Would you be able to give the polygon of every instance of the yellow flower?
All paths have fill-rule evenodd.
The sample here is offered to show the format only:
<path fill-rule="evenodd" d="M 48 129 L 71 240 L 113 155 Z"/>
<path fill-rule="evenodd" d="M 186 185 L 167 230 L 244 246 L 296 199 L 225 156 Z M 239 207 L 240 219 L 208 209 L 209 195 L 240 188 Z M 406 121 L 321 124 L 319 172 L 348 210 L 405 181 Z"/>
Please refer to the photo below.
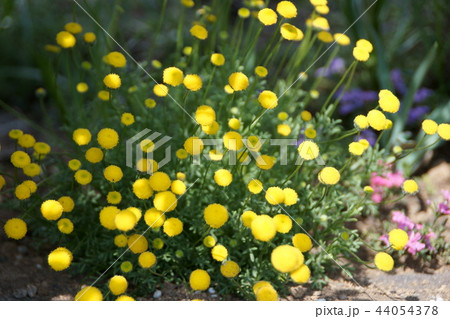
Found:
<path fill-rule="evenodd" d="M 319 154 L 319 148 L 316 143 L 315 143 L 311 141 L 304 141 L 299 145 L 298 150 L 300 157 L 305 160 L 311 160 L 317 158 Z"/>
<path fill-rule="evenodd" d="M 302 233 L 297 233 L 292 237 L 292 241 L 293 245 L 297 248 L 302 252 L 306 252 L 309 251 L 312 247 L 312 243 L 310 238 L 311 237 L 307 235 Z"/>
<path fill-rule="evenodd" d="M 6 182 L 5 178 L 1 175 L 0 176 L 0 190 L 5 186 Z"/>
<path fill-rule="evenodd" d="M 368 112 L 367 117 L 368 122 L 371 127 L 376 130 L 379 131 L 383 130 L 385 128 L 386 118 L 384 114 L 380 111 L 376 110 L 372 110 Z"/>
<path fill-rule="evenodd" d="M 240 128 L 241 124 L 239 120 L 240 119 L 235 118 L 231 118 L 228 122 L 228 126 L 232 129 L 237 130 Z"/>
<path fill-rule="evenodd" d="M 153 108 L 156 107 L 156 101 L 154 99 L 148 98 L 144 100 L 144 102 L 145 106 L 149 108 Z"/>
<path fill-rule="evenodd" d="M 25 148 L 29 148 L 33 147 L 36 142 L 35 138 L 32 135 L 28 134 L 22 134 L 18 139 L 18 144 L 23 147 Z"/>
<path fill-rule="evenodd" d="M 156 96 L 160 97 L 164 97 L 168 95 L 169 91 L 169 89 L 166 85 L 162 84 L 155 84 L 153 88 L 153 92 Z"/>
<path fill-rule="evenodd" d="M 190 286 L 193 290 L 207 290 L 210 284 L 210 277 L 208 273 L 204 270 L 198 269 L 191 273 L 189 280 Z"/>
<path fill-rule="evenodd" d="M 285 196 L 284 199 L 284 204 L 287 206 L 291 206 L 297 203 L 298 199 L 298 195 L 296 191 L 294 189 L 288 188 L 282 189 Z"/>
<path fill-rule="evenodd" d="M 186 190 L 186 186 L 183 181 L 179 180 L 174 180 L 171 184 L 171 190 L 174 194 L 179 195 L 180 195 L 184 194 Z"/>
<path fill-rule="evenodd" d="M 371 53 L 373 50 L 373 46 L 368 40 L 364 39 L 361 39 L 356 42 L 356 47 L 359 47 L 365 50 L 369 53 Z"/>
<path fill-rule="evenodd" d="M 76 144 L 81 145 L 79 146 L 86 145 L 91 141 L 91 134 L 89 130 L 88 129 L 80 128 L 75 130 L 74 129 L 73 135 L 72 137 Z"/>
<path fill-rule="evenodd" d="M 181 159 L 186 159 L 188 156 L 188 154 L 186 150 L 184 149 L 178 149 L 176 152 L 176 156 L 177 158 L 183 160 Z"/>
<path fill-rule="evenodd" d="M 303 39 L 304 35 L 302 31 L 293 25 L 292 25 L 288 23 L 284 23 L 281 27 L 280 30 L 281 36 L 285 39 L 291 41 L 299 41 Z"/>
<path fill-rule="evenodd" d="M 275 223 L 271 217 L 267 215 L 259 215 L 254 218 L 251 224 L 251 229 L 252 233 L 255 238 L 255 239 L 266 242 L 269 241 L 275 237 L 277 231 Z"/>
<path fill-rule="evenodd" d="M 29 187 L 24 184 L 19 184 L 15 189 L 15 195 L 19 200 L 23 200 L 28 199 L 31 195 L 31 191 Z"/>
<path fill-rule="evenodd" d="M 273 205 L 277 205 L 283 203 L 285 199 L 285 194 L 281 188 L 277 187 L 271 187 L 267 189 L 265 196 L 265 198 L 269 204 Z"/>
<path fill-rule="evenodd" d="M 304 260 L 304 256 L 298 248 L 288 245 L 277 246 L 272 252 L 271 257 L 271 262 L 274 268 L 279 271 L 283 273 L 289 273 L 296 270 L 303 264 Z"/>
<path fill-rule="evenodd" d="M 193 0 L 181 0 L 182 5 L 184 5 L 186 7 L 190 8 L 194 6 L 195 4 Z"/>
<path fill-rule="evenodd" d="M 151 252 L 150 252 L 147 251 L 140 254 L 138 260 L 139 265 L 143 268 L 150 268 L 154 266 L 156 262 L 156 256 Z"/>
<path fill-rule="evenodd" d="M 330 29 L 329 24 L 327 19 L 323 17 L 317 17 L 312 21 L 312 25 L 313 27 L 318 29 L 327 31 Z"/>
<path fill-rule="evenodd" d="M 175 195 L 172 192 L 168 191 L 164 191 L 156 194 L 153 201 L 154 207 L 159 210 L 163 212 L 169 212 L 175 210 L 177 206 L 177 199 Z"/>
<path fill-rule="evenodd" d="M 87 92 L 89 88 L 87 84 L 88 83 L 82 82 L 81 82 L 76 85 L 76 89 L 79 93 L 83 93 Z"/>
<path fill-rule="evenodd" d="M 71 253 L 68 249 L 63 247 L 59 247 L 51 252 L 48 256 L 48 263 L 54 271 L 61 271 L 66 269 L 70 266 L 73 257 Z"/>
<path fill-rule="evenodd" d="M 121 123 L 127 126 L 131 125 L 135 122 L 135 118 L 134 118 L 133 114 L 126 112 L 121 115 Z"/>
<path fill-rule="evenodd" d="M 118 297 L 115 301 L 134 301 L 136 300 L 132 297 L 127 295 L 122 295 Z"/>
<path fill-rule="evenodd" d="M 113 206 L 109 206 L 102 208 L 99 215 L 99 219 L 102 226 L 110 230 L 114 230 L 117 228 L 115 223 L 115 219 L 117 215 L 120 211 L 117 207 Z"/>
<path fill-rule="evenodd" d="M 104 170 L 104 175 L 105 179 L 112 183 L 115 183 L 121 180 L 123 176 L 123 172 L 122 172 L 121 168 L 115 165 L 108 165 Z"/>
<path fill-rule="evenodd" d="M 133 234 L 128 238 L 128 242 L 127 243 L 129 248 L 133 253 L 138 254 L 145 252 L 148 248 L 148 242 L 146 238 L 142 235 L 138 234 Z"/>
<path fill-rule="evenodd" d="M 301 115 L 302 120 L 307 122 L 311 120 L 312 119 L 312 115 L 309 111 L 303 110 L 305 111 L 302 111 L 300 115 Z"/>
<path fill-rule="evenodd" d="M 95 147 L 91 147 L 93 148 L 90 148 L 86 151 L 85 156 L 86 160 L 90 162 L 91 163 L 98 163 L 102 161 L 104 156 L 103 151 L 99 148 Z"/>
<path fill-rule="evenodd" d="M 197 155 L 201 153 L 203 151 L 204 145 L 203 141 L 200 138 L 196 137 L 189 137 L 185 142 L 183 146 L 184 146 L 184 148 L 189 154 L 193 155 Z"/>
<path fill-rule="evenodd" d="M 201 89 L 202 87 L 202 82 L 201 77 L 195 74 L 189 74 L 187 75 L 186 75 L 183 81 L 184 86 L 189 90 L 192 91 L 197 91 Z"/>
<path fill-rule="evenodd" d="M 63 219 L 58 220 L 57 225 L 58 228 L 61 233 L 68 234 L 72 233 L 74 226 L 71 220 L 66 218 L 61 218 Z"/>
<path fill-rule="evenodd" d="M 70 22 L 66 24 L 65 23 L 64 29 L 69 32 L 73 34 L 77 34 L 82 32 L 82 26 L 79 24 L 75 22 Z"/>
<path fill-rule="evenodd" d="M 107 75 L 106 75 L 103 80 L 104 83 L 108 88 L 113 89 L 118 89 L 121 85 L 121 79 L 119 75 L 114 73 L 112 73 Z"/>
<path fill-rule="evenodd" d="M 50 44 L 48 44 L 44 46 L 44 49 L 49 52 L 58 53 L 62 50 L 61 49 L 59 46 Z"/>
<path fill-rule="evenodd" d="M 202 26 L 197 24 L 198 25 L 194 25 L 190 30 L 191 35 L 201 40 L 205 40 L 208 36 L 208 32 L 206 28 Z"/>
<path fill-rule="evenodd" d="M 278 301 L 278 294 L 274 288 L 273 289 L 272 285 L 268 284 L 269 285 L 264 285 L 256 290 L 255 292 L 257 301 Z"/>
<path fill-rule="evenodd" d="M 392 270 L 394 265 L 394 261 L 392 257 L 388 254 L 384 252 L 380 252 L 376 254 L 374 261 L 377 268 L 383 271 L 385 271 L 387 272 Z"/>
<path fill-rule="evenodd" d="M 263 189 L 263 185 L 262 185 L 261 181 L 260 181 L 256 179 L 252 179 L 248 184 L 248 188 L 251 193 L 255 194 L 259 194 Z"/>
<path fill-rule="evenodd" d="M 212 64 L 216 66 L 220 66 L 224 65 L 225 61 L 225 57 L 222 54 L 218 53 L 213 53 L 211 56 L 210 60 Z"/>
<path fill-rule="evenodd" d="M 12 153 L 10 160 L 13 165 L 14 166 L 18 168 L 23 168 L 30 164 L 31 163 L 31 159 L 29 155 L 26 152 L 22 151 L 14 151 L 16 152 Z"/>
<path fill-rule="evenodd" d="M 268 170 L 272 168 L 276 162 L 276 158 L 271 156 L 265 155 L 261 155 L 256 158 L 256 164 L 259 168 L 264 170 Z"/>
<path fill-rule="evenodd" d="M 326 5 L 318 5 L 320 6 L 316 6 L 315 9 L 319 14 L 321 14 L 325 15 L 329 13 L 329 7 Z"/>
<path fill-rule="evenodd" d="M 233 88 L 228 84 L 224 86 L 224 91 L 228 94 L 233 94 L 234 92 Z"/>
<path fill-rule="evenodd" d="M 41 171 L 41 169 L 39 165 L 35 163 L 31 163 L 27 165 L 23 168 L 23 170 L 24 174 L 30 177 L 34 177 L 39 175 Z"/>
<path fill-rule="evenodd" d="M 308 282 L 311 272 L 310 274 L 310 269 L 304 264 L 303 264 L 296 270 L 290 273 L 291 278 L 294 282 L 303 284 Z"/>
<path fill-rule="evenodd" d="M 320 182 L 327 185 L 333 185 L 337 184 L 340 179 L 340 174 L 338 170 L 332 167 L 324 167 L 319 173 L 318 177 Z"/>
<path fill-rule="evenodd" d="M 23 135 L 23 131 L 19 129 L 13 129 L 9 131 L 8 136 L 12 139 L 18 140 L 18 138 L 19 138 Z"/>
<path fill-rule="evenodd" d="M 58 201 L 54 200 L 46 200 L 41 204 L 41 208 L 40 208 L 42 216 L 48 220 L 58 220 L 61 216 L 63 212 L 63 207 Z"/>
<path fill-rule="evenodd" d="M 425 133 L 425 134 L 432 135 L 436 133 L 438 129 L 438 124 L 434 121 L 430 119 L 427 119 L 422 122 L 422 128 Z"/>
<path fill-rule="evenodd" d="M 364 192 L 368 194 L 372 194 L 374 191 L 374 189 L 370 186 L 365 186 L 363 190 L 364 190 Z"/>
<path fill-rule="evenodd" d="M 163 72 L 163 81 L 164 83 L 172 86 L 175 87 L 183 83 L 183 78 L 184 76 L 183 71 L 176 67 L 168 67 L 170 68 L 166 68 Z"/>
<path fill-rule="evenodd" d="M 438 126 L 438 134 L 441 138 L 445 140 L 449 140 L 450 138 L 450 124 L 444 123 L 443 123 Z"/>
<path fill-rule="evenodd" d="M 77 293 L 74 299 L 76 301 L 102 301 L 103 299 L 102 293 L 99 289 L 95 287 L 90 286 L 82 289 Z"/>
<path fill-rule="evenodd" d="M 323 42 L 325 43 L 329 43 L 333 42 L 333 35 L 330 33 L 326 31 L 320 31 L 317 35 L 318 39 Z"/>
<path fill-rule="evenodd" d="M 268 74 L 268 69 L 263 66 L 257 66 L 255 69 L 255 74 L 258 76 L 263 78 L 267 76 Z"/>
<path fill-rule="evenodd" d="M 368 60 L 370 56 L 369 52 L 364 48 L 356 46 L 356 47 L 353 48 L 353 55 L 355 59 L 359 61 L 364 62 Z"/>
<path fill-rule="evenodd" d="M 127 242 L 128 242 L 127 236 L 123 234 L 119 234 L 114 237 L 114 244 L 118 247 L 122 248 L 127 246 Z"/>
<path fill-rule="evenodd" d="M 240 8 L 238 11 L 238 16 L 245 19 L 246 17 L 247 19 L 250 15 L 250 10 L 246 8 Z"/>
<path fill-rule="evenodd" d="M 149 180 L 151 188 L 156 191 L 165 191 L 169 189 L 171 185 L 171 181 L 169 176 L 166 173 L 162 172 L 156 172 L 151 176 L 150 176 Z"/>
<path fill-rule="evenodd" d="M 136 226 L 137 221 L 136 219 L 136 215 L 130 210 L 124 209 L 126 210 L 122 210 L 115 215 L 114 223 L 116 228 L 122 231 L 128 231 L 132 229 Z"/>
<path fill-rule="evenodd" d="M 149 180 L 144 178 L 143 178 L 136 180 L 133 184 L 133 192 L 137 198 L 142 199 L 146 199 L 150 198 L 153 194 L 153 190 L 150 186 Z"/>
<path fill-rule="evenodd" d="M 104 57 L 104 62 L 117 68 L 121 68 L 126 66 L 126 60 L 125 56 L 121 53 L 116 51 L 113 51 Z"/>
<path fill-rule="evenodd" d="M 380 90 L 379 95 L 379 99 L 378 101 L 381 108 L 384 112 L 395 113 L 399 110 L 400 105 L 400 101 L 399 100 L 391 91 L 384 89 L 385 90 Z"/>
<path fill-rule="evenodd" d="M 206 105 L 202 105 L 197 108 L 197 109 L 195 113 L 195 120 L 201 125 L 212 125 L 216 118 L 216 114 L 214 110 L 211 106 Z"/>
<path fill-rule="evenodd" d="M 108 285 L 109 288 L 112 294 L 117 295 L 123 294 L 126 290 L 128 287 L 128 283 L 125 277 L 124 277 L 120 275 L 116 275 L 109 280 Z"/>
<path fill-rule="evenodd" d="M 118 143 L 119 142 L 119 138 L 118 133 L 113 129 L 109 128 L 105 128 L 100 130 L 97 136 L 97 140 L 101 147 L 105 149 L 111 149 L 115 147 Z"/>
<path fill-rule="evenodd" d="M 241 217 L 242 223 L 243 223 L 245 227 L 250 228 L 251 226 L 251 224 L 257 215 L 255 212 L 251 211 L 244 211 Z"/>
<path fill-rule="evenodd" d="M 292 221 L 290 217 L 284 214 L 278 214 L 273 217 L 273 220 L 275 223 L 277 231 L 280 233 L 286 234 L 287 233 L 291 230 L 292 226 Z"/>
<path fill-rule="evenodd" d="M 244 73 L 240 72 L 235 72 L 230 75 L 228 79 L 229 84 L 234 91 L 240 91 L 244 90 L 249 86 L 249 82 L 248 78 Z"/>
<path fill-rule="evenodd" d="M 240 268 L 238 264 L 236 262 L 232 261 L 229 260 L 222 264 L 220 268 L 222 275 L 228 278 L 232 278 L 236 277 L 239 273 L 240 272 Z"/>
<path fill-rule="evenodd" d="M 305 130 L 305 136 L 310 139 L 311 139 L 315 138 L 317 134 L 316 130 L 310 127 L 306 129 Z"/>
<path fill-rule="evenodd" d="M 26 236 L 27 230 L 27 224 L 21 219 L 17 218 L 14 218 L 10 219 L 5 223 L 4 228 L 5 233 L 8 237 L 17 240 L 19 240 Z"/>
<path fill-rule="evenodd" d="M 278 99 L 275 93 L 271 91 L 267 90 L 265 90 L 261 92 L 258 97 L 258 100 L 262 107 L 266 109 L 271 109 L 275 108 L 278 104 Z"/>
<path fill-rule="evenodd" d="M 223 205 L 215 203 L 216 204 L 211 204 L 207 206 L 204 210 L 204 219 L 207 224 L 211 227 L 217 229 L 221 227 L 227 222 L 229 217 L 228 215 L 228 211 L 227 210 Z"/>
<path fill-rule="evenodd" d="M 86 32 L 84 35 L 84 41 L 88 43 L 92 43 L 96 40 L 96 36 L 95 33 L 91 32 Z"/>
<path fill-rule="evenodd" d="M 293 18 L 295 18 L 297 15 L 297 9 L 294 4 L 290 1 L 280 1 L 277 6 L 276 9 L 277 12 L 283 17 L 288 19 Z"/>
<path fill-rule="evenodd" d="M 85 185 L 89 184 L 92 180 L 92 175 L 89 171 L 85 170 L 78 170 L 77 172 L 76 170 L 74 177 L 78 184 L 79 183 L 81 185 Z"/>
<path fill-rule="evenodd" d="M 228 255 L 228 251 L 227 248 L 222 245 L 217 245 L 213 247 L 211 251 L 211 254 L 214 260 L 221 261 L 225 260 L 226 259 Z"/>
<path fill-rule="evenodd" d="M 414 180 L 410 179 L 404 181 L 402 187 L 403 191 L 409 194 L 413 194 L 417 192 L 418 190 L 418 185 Z"/>
<path fill-rule="evenodd" d="M 243 146 L 242 136 L 239 133 L 232 131 L 226 133 L 223 137 L 223 141 L 225 148 L 226 148 L 230 150 L 236 151 L 242 148 Z"/>
<path fill-rule="evenodd" d="M 189 56 L 191 55 L 193 50 L 192 46 L 187 46 L 183 48 L 183 54 L 187 55 L 185 56 Z"/>
<path fill-rule="evenodd" d="M 277 126 L 277 133 L 283 136 L 287 136 L 291 133 L 291 129 L 289 125 L 285 124 L 280 124 L 278 125 Z"/>
<path fill-rule="evenodd" d="M 350 39 L 347 35 L 340 33 L 335 33 L 333 36 L 335 41 L 340 45 L 342 46 L 346 46 L 350 44 Z"/>
<path fill-rule="evenodd" d="M 355 127 L 357 127 L 359 129 L 366 129 L 369 125 L 367 117 L 363 115 L 359 115 L 355 117 L 354 122 Z"/>
<path fill-rule="evenodd" d="M 277 16 L 276 12 L 269 8 L 264 8 L 258 12 L 258 18 L 260 22 L 267 26 L 275 24 L 277 21 Z"/>
<path fill-rule="evenodd" d="M 164 223 L 166 218 L 165 217 L 164 213 L 160 211 L 155 208 L 150 208 L 145 212 L 144 217 L 145 223 L 152 228 L 157 228 L 161 227 Z"/>
<path fill-rule="evenodd" d="M 400 229 L 394 229 L 389 232 L 389 244 L 390 242 L 392 248 L 396 250 L 400 250 L 404 248 L 408 242 L 409 241 L 409 237 L 407 233 L 404 230 Z"/>
<path fill-rule="evenodd" d="M 250 136 L 246 139 L 245 144 L 249 151 L 255 152 L 259 152 L 262 146 L 262 144 L 260 140 L 257 136 Z"/>
<path fill-rule="evenodd" d="M 365 148 L 361 143 L 357 142 L 351 142 L 348 147 L 349 152 L 353 155 L 358 156 L 362 155 L 365 149 Z"/>
<path fill-rule="evenodd" d="M 125 261 L 121 263 L 120 267 L 122 272 L 127 273 L 131 271 L 132 271 L 133 267 L 132 263 L 128 261 Z"/>
<path fill-rule="evenodd" d="M 103 101 L 109 101 L 110 99 L 110 92 L 109 92 L 105 90 L 100 90 L 98 93 L 98 98 L 102 100 Z"/>
<path fill-rule="evenodd" d="M 232 181 L 233 176 L 232 175 L 228 170 L 224 169 L 220 169 L 215 172 L 214 177 L 215 182 L 220 186 L 225 187 L 229 185 Z"/>
<path fill-rule="evenodd" d="M 76 45 L 76 38 L 70 33 L 66 31 L 60 31 L 56 36 L 56 40 L 57 44 L 63 48 L 70 48 Z"/>
<path fill-rule="evenodd" d="M 68 196 L 63 196 L 59 198 L 58 201 L 63 207 L 63 212 L 72 212 L 74 208 L 75 205 L 74 202 L 72 198 Z"/>

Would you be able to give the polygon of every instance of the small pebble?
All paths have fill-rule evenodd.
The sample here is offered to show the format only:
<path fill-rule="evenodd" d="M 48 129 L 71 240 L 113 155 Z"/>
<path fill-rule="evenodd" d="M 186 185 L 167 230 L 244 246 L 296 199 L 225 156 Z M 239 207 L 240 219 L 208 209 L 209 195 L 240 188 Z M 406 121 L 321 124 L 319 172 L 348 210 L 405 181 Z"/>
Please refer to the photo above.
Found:
<path fill-rule="evenodd" d="M 18 247 L 17 249 L 20 254 L 26 254 L 27 252 L 28 251 L 26 246 L 18 246 Z"/>
<path fill-rule="evenodd" d="M 36 296 L 37 292 L 37 287 L 34 285 L 30 284 L 28 285 L 27 286 L 27 293 L 29 297 L 33 297 Z"/>
<path fill-rule="evenodd" d="M 36 268 L 38 269 L 42 269 L 42 265 L 38 264 L 36 264 Z"/>
<path fill-rule="evenodd" d="M 219 296 L 216 294 L 212 294 L 211 296 L 212 298 L 216 298 Z"/>
<path fill-rule="evenodd" d="M 155 290 L 154 295 L 153 293 L 153 298 L 156 299 L 160 298 L 162 296 L 162 292 L 159 290 Z"/>
<path fill-rule="evenodd" d="M 208 293 L 212 294 L 216 293 L 215 289 L 211 287 L 208 289 Z"/>
<path fill-rule="evenodd" d="M 21 289 L 17 289 L 13 291 L 13 294 L 14 298 L 21 299 L 27 296 L 27 290 L 24 288 L 19 288 Z"/>

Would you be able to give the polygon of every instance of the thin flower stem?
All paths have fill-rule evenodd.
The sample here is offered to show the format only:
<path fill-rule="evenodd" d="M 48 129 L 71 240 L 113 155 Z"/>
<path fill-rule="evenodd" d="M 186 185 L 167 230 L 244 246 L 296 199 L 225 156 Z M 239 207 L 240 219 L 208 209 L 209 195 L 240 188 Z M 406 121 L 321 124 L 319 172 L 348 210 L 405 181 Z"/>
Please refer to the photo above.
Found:
<path fill-rule="evenodd" d="M 304 162 L 303 160 L 300 165 L 297 165 L 297 166 L 292 172 L 282 183 L 280 187 L 283 187 L 293 176 L 297 174 L 302 167 Z"/>

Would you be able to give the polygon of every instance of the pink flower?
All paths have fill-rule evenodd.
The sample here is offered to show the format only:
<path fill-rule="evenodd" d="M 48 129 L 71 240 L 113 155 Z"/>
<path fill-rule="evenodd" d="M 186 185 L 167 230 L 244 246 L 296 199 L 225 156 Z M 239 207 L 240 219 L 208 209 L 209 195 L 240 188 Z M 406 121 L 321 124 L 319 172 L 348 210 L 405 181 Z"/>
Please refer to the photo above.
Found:
<path fill-rule="evenodd" d="M 380 203 L 382 201 L 383 197 L 382 193 L 380 194 L 381 193 L 376 193 L 374 192 L 371 197 L 372 201 L 376 203 Z"/>
<path fill-rule="evenodd" d="M 450 203 L 450 191 L 448 190 L 441 190 L 441 192 L 445 200 L 446 201 L 448 202 L 446 203 Z"/>
<path fill-rule="evenodd" d="M 407 251 L 413 255 L 414 255 L 418 252 L 419 252 L 425 248 L 425 244 L 418 241 L 421 239 L 421 234 L 419 233 L 415 233 L 412 231 L 410 231 L 409 234 L 409 240 L 405 247 L 406 250 L 407 248 Z"/>
<path fill-rule="evenodd" d="M 387 186 L 388 188 L 397 187 L 401 187 L 405 179 L 400 171 L 395 173 L 388 172 L 387 175 Z"/>
<path fill-rule="evenodd" d="M 447 204 L 443 203 L 440 203 L 438 207 L 438 211 L 442 214 L 448 215 L 450 214 L 450 210 Z"/>
<path fill-rule="evenodd" d="M 415 227 L 415 225 L 403 212 L 399 211 L 393 211 L 392 214 L 392 222 L 394 222 L 398 224 L 398 228 L 405 230 L 407 229 L 409 230 L 413 230 Z"/>
<path fill-rule="evenodd" d="M 386 246 L 390 247 L 388 246 L 390 246 L 389 240 L 389 236 L 386 234 L 385 234 L 381 236 L 380 237 L 379 239 L 386 244 Z"/>
<path fill-rule="evenodd" d="M 427 247 L 430 251 L 436 252 L 436 248 L 431 244 L 431 239 L 432 239 L 436 238 L 436 234 L 434 232 L 430 231 L 429 233 L 425 235 L 424 239 Z"/>

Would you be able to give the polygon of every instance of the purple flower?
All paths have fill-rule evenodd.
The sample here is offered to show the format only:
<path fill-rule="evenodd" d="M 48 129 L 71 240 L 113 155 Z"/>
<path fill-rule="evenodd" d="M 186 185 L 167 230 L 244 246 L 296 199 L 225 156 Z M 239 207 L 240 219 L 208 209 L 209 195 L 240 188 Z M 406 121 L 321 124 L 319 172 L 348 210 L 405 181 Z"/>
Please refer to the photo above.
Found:
<path fill-rule="evenodd" d="M 399 69 L 395 69 L 393 70 L 392 70 L 390 75 L 391 77 L 391 81 L 393 82 L 395 90 L 399 92 L 402 95 L 406 94 L 407 88 L 403 78 L 402 73 Z"/>
<path fill-rule="evenodd" d="M 364 91 L 360 89 L 353 89 L 342 93 L 342 90 L 340 90 L 336 93 L 336 97 L 338 97 L 342 94 L 341 101 L 341 103 L 339 107 L 339 111 L 341 115 L 345 115 L 351 113 L 356 110 L 361 108 L 367 103 L 377 100 L 378 96 L 376 91 Z"/>
<path fill-rule="evenodd" d="M 438 211 L 442 214 L 448 215 L 450 214 L 450 210 L 447 204 L 445 203 L 440 203 L 438 207 Z"/>
<path fill-rule="evenodd" d="M 389 236 L 386 234 L 385 234 L 379 237 L 381 238 L 379 238 L 383 243 L 384 241 L 385 245 L 389 247 L 390 245 L 389 240 Z"/>
<path fill-rule="evenodd" d="M 412 124 L 416 122 L 422 118 L 425 114 L 429 112 L 430 108 L 428 106 L 422 105 L 423 106 L 418 106 L 411 108 L 408 115 L 407 124 Z"/>
<path fill-rule="evenodd" d="M 420 103 L 427 99 L 433 92 L 431 89 L 425 88 L 422 88 L 418 89 L 414 97 L 414 102 L 419 103 Z"/>
<path fill-rule="evenodd" d="M 372 147 L 375 145 L 377 139 L 377 135 L 376 134 L 373 130 L 369 129 L 367 129 L 362 131 L 359 137 L 359 141 L 361 139 L 366 139 Z"/>
<path fill-rule="evenodd" d="M 345 63 L 344 59 L 340 58 L 336 58 L 334 59 L 333 59 L 328 67 L 329 68 L 322 67 L 317 69 L 315 73 L 316 77 L 328 77 L 335 74 L 342 74 L 345 70 Z"/>
<path fill-rule="evenodd" d="M 415 225 L 403 212 L 399 211 L 393 211 L 392 214 L 392 222 L 393 222 L 397 223 L 398 227 L 399 228 L 405 230 L 413 230 L 415 227 Z"/>
<path fill-rule="evenodd" d="M 418 241 L 421 239 L 421 235 L 420 233 L 416 233 L 412 231 L 410 231 L 409 234 L 409 240 L 405 247 L 406 250 L 407 248 L 407 251 L 413 255 L 414 255 L 418 252 L 419 252 L 425 248 L 425 244 Z"/>
<path fill-rule="evenodd" d="M 448 190 L 441 190 L 441 192 L 446 202 L 447 201 L 449 204 L 450 202 L 450 191 Z"/>

